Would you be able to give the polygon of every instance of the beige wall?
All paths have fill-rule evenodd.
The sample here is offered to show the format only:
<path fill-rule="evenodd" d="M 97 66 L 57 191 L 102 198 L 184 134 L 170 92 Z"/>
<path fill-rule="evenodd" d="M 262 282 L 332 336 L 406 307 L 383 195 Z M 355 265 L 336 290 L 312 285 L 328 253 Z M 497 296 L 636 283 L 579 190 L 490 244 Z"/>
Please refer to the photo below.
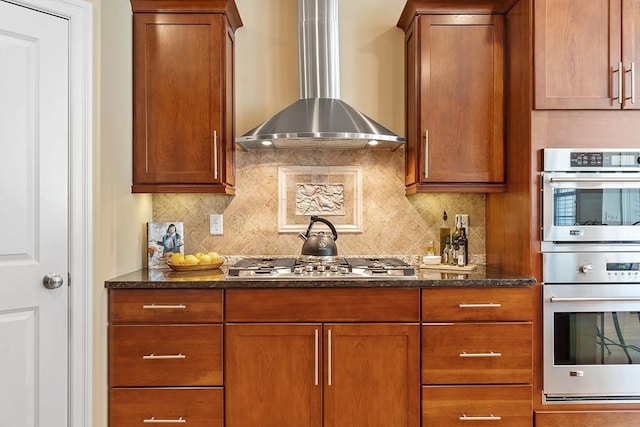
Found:
<path fill-rule="evenodd" d="M 403 191 L 403 152 L 392 153 L 355 152 L 313 156 L 283 152 L 267 154 L 239 153 L 237 193 L 235 197 L 217 195 L 134 195 L 130 194 L 132 117 L 131 14 L 129 0 L 90 0 L 95 6 L 95 64 L 94 229 L 94 352 L 94 427 L 106 427 L 107 412 L 106 339 L 106 293 L 103 287 L 104 280 L 139 268 L 144 265 L 145 222 L 152 220 L 184 220 L 187 228 L 187 251 L 213 247 L 226 254 L 262 253 L 289 254 L 298 252 L 301 242 L 293 236 L 279 235 L 276 230 L 277 219 L 274 201 L 277 197 L 277 165 L 361 165 L 364 170 L 365 216 L 364 220 L 365 234 L 340 237 L 339 249 L 346 254 L 370 253 L 419 254 L 427 240 L 435 239 L 443 208 L 450 214 L 465 212 L 471 214 L 470 253 L 484 255 L 484 196 L 440 194 L 405 197 Z M 404 134 L 402 30 L 395 27 L 405 0 L 340 0 L 341 89 L 344 100 L 396 132 Z M 297 0 L 236 0 L 244 25 L 236 33 L 236 133 L 240 135 L 298 98 L 297 43 Z M 208 213 L 224 213 L 225 236 L 208 236 Z M 261 214 L 246 222 L 246 216 L 261 210 Z"/>

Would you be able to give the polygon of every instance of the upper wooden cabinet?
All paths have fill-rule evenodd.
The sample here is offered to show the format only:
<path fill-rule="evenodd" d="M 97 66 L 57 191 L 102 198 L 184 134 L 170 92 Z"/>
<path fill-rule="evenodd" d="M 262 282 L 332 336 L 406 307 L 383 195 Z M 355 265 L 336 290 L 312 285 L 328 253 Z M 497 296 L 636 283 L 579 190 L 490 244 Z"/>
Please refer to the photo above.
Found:
<path fill-rule="evenodd" d="M 423 3 L 408 2 L 398 24 L 405 32 L 406 90 L 406 126 L 405 181 L 407 194 L 422 192 L 495 192 L 504 190 L 504 173 L 503 30 L 503 16 L 490 14 L 479 15 L 461 14 L 429 14 L 415 8 Z M 416 15 L 410 21 L 406 9 L 415 10 Z"/>
<path fill-rule="evenodd" d="M 133 171 L 132 193 L 205 192 L 234 194 L 235 176 L 234 137 L 234 31 L 243 24 L 233 0 L 131 0 L 133 14 L 134 96 Z"/>
<path fill-rule="evenodd" d="M 535 109 L 640 109 L 640 100 L 635 89 L 640 83 L 638 67 L 640 59 L 640 0 L 591 0 L 586 2 L 581 0 L 535 0 L 535 20 Z"/>

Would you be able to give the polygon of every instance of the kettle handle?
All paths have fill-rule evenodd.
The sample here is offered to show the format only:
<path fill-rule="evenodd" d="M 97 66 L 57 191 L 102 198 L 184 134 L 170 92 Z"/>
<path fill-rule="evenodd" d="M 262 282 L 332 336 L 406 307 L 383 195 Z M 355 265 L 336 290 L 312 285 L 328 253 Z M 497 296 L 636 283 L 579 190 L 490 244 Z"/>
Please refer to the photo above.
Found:
<path fill-rule="evenodd" d="M 311 216 L 311 221 L 309 225 L 305 235 L 307 238 L 310 236 L 310 232 L 314 222 L 321 222 L 327 225 L 330 229 L 333 235 L 333 241 L 337 240 L 338 236 L 337 232 L 333 224 L 329 221 L 323 218 L 313 215 L 315 216 Z"/>

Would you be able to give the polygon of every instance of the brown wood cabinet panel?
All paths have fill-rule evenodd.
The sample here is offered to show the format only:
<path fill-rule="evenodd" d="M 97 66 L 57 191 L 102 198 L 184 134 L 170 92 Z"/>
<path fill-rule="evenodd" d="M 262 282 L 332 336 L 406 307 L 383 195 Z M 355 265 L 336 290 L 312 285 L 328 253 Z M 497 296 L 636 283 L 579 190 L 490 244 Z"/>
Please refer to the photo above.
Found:
<path fill-rule="evenodd" d="M 355 321 L 379 321 L 410 322 L 419 320 L 419 289 L 415 288 L 356 288 L 341 289 L 331 288 L 306 288 L 304 289 L 230 289 L 226 291 L 226 320 L 230 322 L 292 322 Z"/>
<path fill-rule="evenodd" d="M 436 191 L 491 192 L 504 190 L 504 145 L 503 124 L 504 120 L 503 67 L 503 18 L 499 15 L 418 15 L 406 32 L 405 41 L 406 58 L 407 132 L 405 183 L 408 193 Z"/>
<path fill-rule="evenodd" d="M 325 343 L 331 343 L 326 345 L 324 362 L 325 372 L 324 403 L 324 427 L 348 427 L 357 426 L 380 427 L 402 427 L 419 425 L 420 402 L 419 368 L 419 324 L 326 324 L 324 328 Z"/>
<path fill-rule="evenodd" d="M 322 427 L 322 368 L 320 356 L 322 350 L 321 325 L 295 325 L 291 324 L 269 325 L 245 324 L 241 325 L 227 324 L 225 331 L 225 381 L 226 397 L 225 401 L 226 427 L 245 427 L 250 426 L 273 427 L 289 426 L 304 427 Z"/>
<path fill-rule="evenodd" d="M 422 325 L 422 384 L 517 384 L 529 384 L 532 380 L 532 323 L 498 322 L 500 323 L 442 323 Z"/>
<path fill-rule="evenodd" d="M 599 0 L 583 1 L 537 0 L 535 4 L 535 108 L 543 109 L 638 109 L 639 95 L 634 93 L 640 79 L 636 69 L 640 56 L 640 0 Z"/>
<path fill-rule="evenodd" d="M 134 105 L 133 192 L 215 192 L 233 194 L 235 181 L 234 104 L 234 30 L 242 24 L 233 1 L 150 1 L 132 0 L 133 16 L 134 68 Z"/>
<path fill-rule="evenodd" d="M 134 325 L 111 325 L 109 331 L 109 342 L 110 352 L 109 369 L 110 383 L 111 387 L 126 386 L 187 386 L 222 385 L 222 325 L 164 325 L 160 326 Z"/>
<path fill-rule="evenodd" d="M 634 411 L 537 411 L 535 413 L 535 427 L 572 427 L 576 426 L 585 427 L 600 427 L 605 426 L 618 427 L 635 426 L 640 425 L 640 411 Z"/>
<path fill-rule="evenodd" d="M 241 427 L 259 425 L 265 427 L 296 426 L 350 427 L 355 426 L 384 427 L 419 425 L 419 324 L 227 324 L 225 349 L 226 371 L 226 427 Z"/>
<path fill-rule="evenodd" d="M 219 388 L 180 388 L 131 388 L 127 389 L 115 388 L 110 391 L 109 425 L 115 427 L 136 427 L 158 423 L 164 425 L 182 424 L 184 419 L 184 424 L 191 427 L 224 427 L 223 410 L 223 390 Z"/>
<path fill-rule="evenodd" d="M 458 426 L 473 427 L 479 427 L 491 425 L 514 427 L 531 427 L 533 423 L 532 400 L 532 386 L 454 386 L 440 387 L 424 386 L 422 390 L 422 418 L 423 426 L 434 427 L 454 427 Z"/>
<path fill-rule="evenodd" d="M 480 321 L 533 321 L 533 308 L 534 288 L 525 287 L 519 288 L 486 288 L 454 288 L 422 289 L 422 321 L 427 322 Z"/>
<path fill-rule="evenodd" d="M 617 83 L 619 76 L 614 72 L 620 60 L 621 37 L 620 0 L 592 0 L 588 2 L 581 1 L 537 0 L 535 4 L 535 108 L 590 108 L 607 109 L 621 107 L 611 99 L 617 95 Z"/>
<path fill-rule="evenodd" d="M 115 290 L 111 289 L 109 293 L 109 319 L 112 324 L 125 323 L 142 323 L 146 324 L 167 323 L 209 323 L 222 322 L 222 290 L 170 289 L 123 289 Z"/>

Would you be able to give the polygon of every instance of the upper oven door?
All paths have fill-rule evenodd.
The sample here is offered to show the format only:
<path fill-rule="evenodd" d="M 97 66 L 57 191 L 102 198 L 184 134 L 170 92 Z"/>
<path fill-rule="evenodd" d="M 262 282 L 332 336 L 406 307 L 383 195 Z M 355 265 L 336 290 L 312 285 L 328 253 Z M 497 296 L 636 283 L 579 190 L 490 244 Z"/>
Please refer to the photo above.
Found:
<path fill-rule="evenodd" d="M 543 172 L 542 177 L 542 240 L 548 242 L 640 242 L 640 173 L 634 172 L 592 173 L 577 173 Z"/>

